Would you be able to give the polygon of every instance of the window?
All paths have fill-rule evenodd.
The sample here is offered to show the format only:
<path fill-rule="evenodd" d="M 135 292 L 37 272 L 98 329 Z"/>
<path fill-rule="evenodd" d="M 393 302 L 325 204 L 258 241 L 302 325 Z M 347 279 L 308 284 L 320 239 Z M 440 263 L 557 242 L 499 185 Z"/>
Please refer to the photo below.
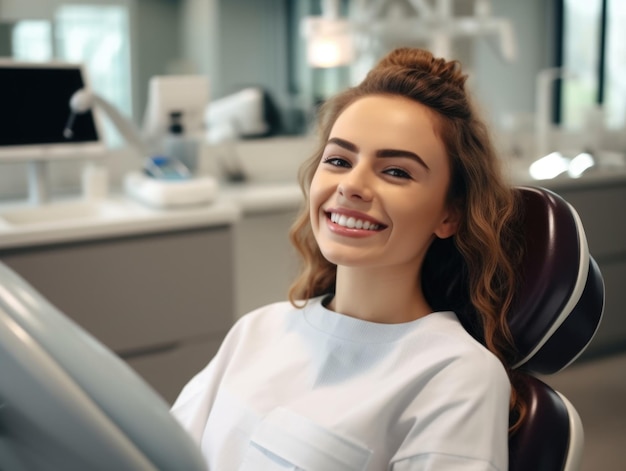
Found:
<path fill-rule="evenodd" d="M 51 39 L 51 26 L 49 22 L 45 21 L 21 21 L 16 24 L 12 31 L 13 57 L 22 61 L 49 61 L 53 56 Z"/>
<path fill-rule="evenodd" d="M 562 66 L 575 77 L 563 80 L 560 91 L 561 105 L 560 123 L 567 129 L 582 129 L 586 124 L 587 114 L 591 108 L 599 105 L 603 106 L 606 126 L 610 129 L 621 129 L 626 123 L 626 56 L 626 29 L 622 26 L 626 25 L 626 3 L 622 0 L 560 0 L 562 4 L 562 22 L 563 26 L 562 49 Z"/>
<path fill-rule="evenodd" d="M 566 129 L 577 129 L 583 127 L 588 110 L 596 105 L 599 84 L 597 75 L 600 46 L 600 20 L 602 5 L 602 0 L 565 0 L 564 17 L 563 60 L 563 67 L 574 77 L 563 79 L 561 92 L 562 96 L 561 123 Z"/>
<path fill-rule="evenodd" d="M 605 92 L 604 99 L 606 109 L 607 127 L 614 129 L 622 128 L 626 123 L 626 27 L 626 3 L 622 0 L 612 0 L 607 3 L 606 26 L 606 67 L 604 75 L 604 88 Z"/>
<path fill-rule="evenodd" d="M 120 111 L 128 116 L 132 115 L 132 107 L 130 85 L 130 58 L 128 18 L 126 7 L 120 6 L 94 6 L 68 5 L 60 8 L 55 16 L 55 43 L 58 58 L 72 62 L 85 62 L 90 81 L 95 91 L 114 104 Z"/>
<path fill-rule="evenodd" d="M 123 114 L 131 118 L 132 112 L 129 28 L 128 8 L 123 5 L 71 5 L 62 5 L 56 12 L 52 23 L 45 21 L 19 21 L 13 29 L 13 57 L 19 60 L 32 61 L 46 61 L 54 59 L 85 64 L 90 84 L 94 91 L 113 104 Z M 104 127 L 108 144 L 114 146 L 121 144 L 121 138 L 108 120 L 104 120 Z"/>

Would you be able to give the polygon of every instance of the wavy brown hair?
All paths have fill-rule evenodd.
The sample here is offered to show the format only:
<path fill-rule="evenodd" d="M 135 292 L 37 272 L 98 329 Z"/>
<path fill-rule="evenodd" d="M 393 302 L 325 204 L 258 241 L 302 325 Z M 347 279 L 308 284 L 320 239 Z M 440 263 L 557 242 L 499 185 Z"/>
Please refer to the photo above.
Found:
<path fill-rule="evenodd" d="M 300 183 L 308 204 L 309 188 L 332 128 L 339 115 L 351 104 L 360 98 L 371 95 L 401 96 L 427 106 L 436 118 L 435 130 L 445 146 L 451 168 L 451 179 L 447 195 L 447 203 L 458 210 L 461 217 L 457 233 L 449 239 L 435 239 L 429 248 L 422 267 L 422 290 L 433 310 L 454 310 L 467 330 L 502 361 L 513 384 L 511 400 L 511 431 L 515 430 L 525 415 L 526 406 L 516 387 L 516 374 L 510 367 L 515 357 L 515 350 L 507 322 L 507 314 L 513 302 L 519 275 L 516 269 L 520 262 L 523 247 L 518 226 L 519 208 L 516 193 L 503 179 L 498 159 L 486 126 L 477 114 L 465 88 L 467 76 L 462 73 L 459 62 L 436 58 L 430 53 L 421 49 L 399 48 L 388 54 L 374 67 L 360 84 L 341 93 L 322 105 L 319 115 L 319 147 L 299 171 Z M 311 229 L 307 203 L 291 229 L 290 238 L 302 258 L 302 271 L 290 288 L 289 299 L 296 306 L 300 300 L 335 292 L 336 266 L 326 260 L 320 252 Z"/>

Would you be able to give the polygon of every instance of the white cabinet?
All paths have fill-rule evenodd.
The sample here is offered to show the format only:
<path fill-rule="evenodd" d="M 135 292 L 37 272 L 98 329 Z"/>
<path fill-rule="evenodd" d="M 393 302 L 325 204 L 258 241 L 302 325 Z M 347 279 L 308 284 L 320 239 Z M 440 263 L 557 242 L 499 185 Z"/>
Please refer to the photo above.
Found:
<path fill-rule="evenodd" d="M 235 230 L 235 250 L 236 300 L 236 313 L 237 317 L 269 303 L 286 300 L 289 288 L 297 273 L 298 265 L 298 257 L 289 240 L 288 233 L 297 213 L 296 209 L 287 209 L 269 212 L 246 213 L 237 224 Z"/>

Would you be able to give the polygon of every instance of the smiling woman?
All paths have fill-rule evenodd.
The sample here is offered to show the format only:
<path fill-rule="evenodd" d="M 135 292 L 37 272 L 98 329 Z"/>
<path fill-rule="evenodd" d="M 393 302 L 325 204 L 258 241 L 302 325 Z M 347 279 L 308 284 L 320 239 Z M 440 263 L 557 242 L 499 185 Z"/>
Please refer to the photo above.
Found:
<path fill-rule="evenodd" d="M 428 314 L 433 311 L 415 286 L 426 251 L 435 237 L 446 238 L 453 234 L 457 227 L 458 213 L 445 203 L 450 180 L 450 165 L 442 142 L 434 130 L 434 117 L 428 108 L 417 102 L 398 96 L 372 95 L 361 98 L 346 108 L 334 123 L 329 139 L 310 186 L 310 211 L 311 225 L 318 246 L 325 259 L 337 265 L 336 295 L 329 306 L 340 312 L 372 321 L 388 323 L 410 321 Z M 371 221 L 367 230 L 356 228 L 357 220 Z M 332 221 L 330 214 L 339 215 L 337 223 Z M 340 288 L 347 282 L 351 289 Z M 343 225 L 341 216 L 347 219 Z M 355 306 L 354 299 L 361 301 Z"/>
<path fill-rule="evenodd" d="M 512 190 L 503 182 L 487 131 L 470 104 L 460 66 L 417 49 L 397 49 L 384 58 L 361 83 L 329 100 L 320 111 L 320 148 L 301 169 L 301 182 L 307 203 L 291 231 L 292 242 L 303 258 L 302 271 L 290 289 L 290 301 L 265 306 L 243 317 L 232 329 L 215 358 L 183 390 L 171 410 L 201 446 L 211 470 L 431 470 L 454 469 L 501 471 L 508 469 L 508 427 L 524 414 L 524 407 L 510 381 L 514 379 L 510 363 L 514 352 L 505 320 L 517 281 L 514 269 L 521 251 L 517 228 L 517 203 Z"/>

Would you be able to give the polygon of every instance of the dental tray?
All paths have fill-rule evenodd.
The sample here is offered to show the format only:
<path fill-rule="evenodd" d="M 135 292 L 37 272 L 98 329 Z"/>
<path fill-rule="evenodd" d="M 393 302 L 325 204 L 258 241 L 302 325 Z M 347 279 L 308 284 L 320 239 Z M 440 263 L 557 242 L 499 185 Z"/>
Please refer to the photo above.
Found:
<path fill-rule="evenodd" d="M 207 204 L 213 202 L 217 196 L 218 190 L 218 182 L 215 177 L 204 176 L 178 180 L 160 180 L 138 172 L 131 172 L 124 177 L 124 187 L 127 194 L 131 197 L 149 206 L 157 208 L 171 208 Z"/>

